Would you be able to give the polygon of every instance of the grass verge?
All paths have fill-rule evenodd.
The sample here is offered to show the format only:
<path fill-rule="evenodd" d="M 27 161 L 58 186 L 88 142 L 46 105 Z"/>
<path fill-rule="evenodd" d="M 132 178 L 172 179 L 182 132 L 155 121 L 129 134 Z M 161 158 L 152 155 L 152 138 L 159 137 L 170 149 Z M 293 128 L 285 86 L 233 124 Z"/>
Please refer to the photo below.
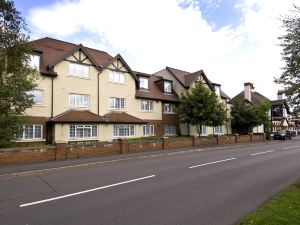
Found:
<path fill-rule="evenodd" d="M 276 196 L 271 200 L 263 205 L 255 211 L 246 216 L 239 225 L 300 225 L 300 179 L 297 182 L 290 186 L 285 189 Z"/>

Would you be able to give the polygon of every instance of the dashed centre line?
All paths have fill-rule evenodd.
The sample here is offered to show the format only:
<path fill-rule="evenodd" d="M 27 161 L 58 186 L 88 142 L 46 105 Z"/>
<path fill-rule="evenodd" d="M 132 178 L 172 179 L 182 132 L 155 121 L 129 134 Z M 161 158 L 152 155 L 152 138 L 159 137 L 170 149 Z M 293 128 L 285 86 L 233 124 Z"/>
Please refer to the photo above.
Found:
<path fill-rule="evenodd" d="M 189 167 L 190 169 L 198 167 L 200 167 L 213 164 L 224 162 L 234 160 L 238 158 L 230 158 L 228 159 L 227 159 L 216 161 L 203 164 L 192 166 Z"/>
<path fill-rule="evenodd" d="M 293 146 L 284 148 L 282 149 L 286 150 L 296 148 L 300 147 L 300 146 Z"/>
<path fill-rule="evenodd" d="M 147 176 L 130 180 L 117 183 L 100 187 L 87 190 L 73 193 L 56 197 L 42 200 L 34 202 L 23 204 L 20 205 L 20 207 L 24 207 L 34 205 L 61 199 L 70 197 L 83 194 L 100 190 L 105 189 L 112 187 L 118 186 L 124 184 L 135 182 L 151 178 L 155 177 L 157 175 L 149 175 L 151 176 Z"/>
<path fill-rule="evenodd" d="M 251 156 L 254 156 L 264 154 L 270 153 L 276 151 L 274 150 L 269 150 L 271 151 L 267 151 L 255 153 L 251 154 Z"/>

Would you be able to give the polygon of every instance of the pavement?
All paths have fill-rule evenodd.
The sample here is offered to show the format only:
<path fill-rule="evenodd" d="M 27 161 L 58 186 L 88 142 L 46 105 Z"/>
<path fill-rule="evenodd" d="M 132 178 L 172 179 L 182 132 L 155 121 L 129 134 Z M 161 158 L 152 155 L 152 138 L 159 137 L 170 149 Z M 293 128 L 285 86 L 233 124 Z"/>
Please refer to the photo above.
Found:
<path fill-rule="evenodd" d="M 94 158 L 42 163 L 27 165 L 4 166 L 0 168 L 0 224 L 41 224 L 45 225 L 66 224 L 107 224 L 138 225 L 143 224 L 168 225 L 198 224 L 209 225 L 231 225 L 237 222 L 245 215 L 272 197 L 285 187 L 300 177 L 300 137 L 296 137 L 291 141 L 276 141 L 230 145 L 214 146 L 200 148 L 171 150 L 123 155 L 116 155 Z"/>

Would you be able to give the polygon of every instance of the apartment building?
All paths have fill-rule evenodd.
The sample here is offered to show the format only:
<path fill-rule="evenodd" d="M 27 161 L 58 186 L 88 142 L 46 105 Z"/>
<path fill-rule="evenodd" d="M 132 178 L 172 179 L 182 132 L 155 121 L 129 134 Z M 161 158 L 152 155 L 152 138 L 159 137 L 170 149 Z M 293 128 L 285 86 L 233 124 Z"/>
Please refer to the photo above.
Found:
<path fill-rule="evenodd" d="M 178 103 L 178 96 L 174 90 L 172 82 L 162 77 L 133 71 L 120 55 L 113 57 L 105 52 L 83 46 L 46 37 L 30 42 L 35 52 L 30 63 L 41 72 L 36 81 L 37 86 L 32 93 L 35 104 L 24 112 L 28 119 L 19 141 L 24 142 L 42 142 L 53 143 L 83 141 L 108 141 L 119 138 L 129 138 L 155 135 L 159 136 L 180 134 L 178 119 L 175 108 Z"/>
<path fill-rule="evenodd" d="M 187 91 L 194 86 L 195 83 L 200 81 L 206 85 L 209 90 L 216 93 L 216 94 L 227 110 L 227 115 L 228 121 L 224 126 L 210 127 L 202 126 L 198 127 L 186 124 L 180 123 L 180 131 L 182 135 L 198 136 L 199 135 L 203 136 L 214 135 L 219 135 L 230 134 L 232 133 L 231 128 L 230 114 L 231 110 L 231 106 L 228 102 L 230 98 L 221 90 L 221 85 L 216 83 L 211 82 L 207 77 L 203 70 L 201 70 L 194 72 L 189 72 L 182 70 L 173 68 L 167 66 L 167 67 L 155 73 L 154 74 L 172 82 L 174 90 L 179 96 L 183 94 Z"/>

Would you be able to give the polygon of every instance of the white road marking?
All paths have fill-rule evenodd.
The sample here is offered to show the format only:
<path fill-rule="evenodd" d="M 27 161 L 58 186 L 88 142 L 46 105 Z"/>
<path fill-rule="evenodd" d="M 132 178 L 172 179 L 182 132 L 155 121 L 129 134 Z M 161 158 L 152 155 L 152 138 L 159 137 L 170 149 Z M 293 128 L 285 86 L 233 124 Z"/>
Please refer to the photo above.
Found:
<path fill-rule="evenodd" d="M 290 147 L 282 148 L 285 150 L 296 148 L 300 147 L 300 146 L 294 146 Z"/>
<path fill-rule="evenodd" d="M 228 159 L 227 159 L 216 161 L 203 164 L 192 166 L 188 167 L 191 169 L 192 168 L 200 167 L 213 164 L 219 163 L 227 161 L 229 161 L 237 159 L 238 158 L 230 158 Z"/>
<path fill-rule="evenodd" d="M 130 180 L 117 183 L 100 187 L 87 190 L 73 193 L 56 197 L 42 200 L 34 202 L 23 204 L 20 205 L 20 207 L 25 207 L 33 205 L 35 205 L 43 203 L 52 201 L 57 200 L 74 196 L 83 194 L 100 190 L 105 189 L 112 187 L 118 186 L 124 184 L 135 182 L 151 178 L 155 177 L 157 175 L 151 175 L 149 176 L 143 177 Z"/>
<path fill-rule="evenodd" d="M 276 151 L 274 150 L 269 150 L 271 151 L 260 152 L 251 154 L 251 156 L 254 156 L 264 154 L 270 153 Z"/>

